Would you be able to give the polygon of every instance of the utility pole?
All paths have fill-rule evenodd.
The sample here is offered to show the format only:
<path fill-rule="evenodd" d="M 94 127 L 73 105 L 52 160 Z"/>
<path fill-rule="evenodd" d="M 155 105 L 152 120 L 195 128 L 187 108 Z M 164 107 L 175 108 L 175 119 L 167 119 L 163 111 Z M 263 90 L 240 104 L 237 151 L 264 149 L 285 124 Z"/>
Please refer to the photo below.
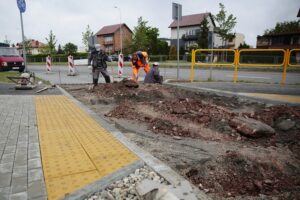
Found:
<path fill-rule="evenodd" d="M 22 40 L 23 54 L 25 69 L 24 69 L 26 73 L 27 69 L 26 53 L 25 45 L 25 41 L 24 32 L 23 21 L 22 12 L 23 14 L 26 10 L 26 5 L 25 0 L 17 0 L 17 4 L 20 12 L 20 19 L 21 23 L 22 35 Z"/>
<path fill-rule="evenodd" d="M 182 6 L 181 4 L 173 3 L 172 4 L 172 19 L 177 21 L 177 81 L 179 78 L 179 49 L 180 51 L 179 44 L 179 22 L 182 18 Z"/>

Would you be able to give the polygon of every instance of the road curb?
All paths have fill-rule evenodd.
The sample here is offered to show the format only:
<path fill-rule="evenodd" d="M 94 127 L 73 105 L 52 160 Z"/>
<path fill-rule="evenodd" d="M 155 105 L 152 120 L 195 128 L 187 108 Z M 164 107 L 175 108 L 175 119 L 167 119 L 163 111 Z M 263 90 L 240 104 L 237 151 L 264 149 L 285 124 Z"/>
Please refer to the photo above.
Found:
<path fill-rule="evenodd" d="M 79 107 L 86 112 L 95 120 L 108 131 L 124 145 L 133 152 L 149 167 L 156 172 L 171 184 L 175 186 L 181 184 L 181 182 L 185 181 L 189 182 L 185 178 L 178 174 L 168 166 L 161 161 L 139 147 L 132 142 L 131 142 L 125 137 L 123 133 L 118 130 L 113 124 L 111 124 L 103 118 L 98 115 L 72 96 L 69 93 L 59 86 L 57 86 L 60 91 Z M 101 185 L 103 187 L 97 187 L 101 181 L 101 180 L 94 185 L 92 184 L 84 188 L 80 191 L 78 191 L 78 194 L 75 192 L 69 195 L 67 199 L 73 199 L 73 196 L 77 198 L 84 193 L 88 193 L 91 194 L 105 188 Z M 191 184 L 190 184 L 196 196 L 200 199 L 212 199 L 203 192 Z M 124 171 L 123 175 L 125 178 L 126 175 Z M 108 183 L 108 185 L 114 182 L 110 179 L 112 182 Z M 127 172 L 132 173 L 129 169 Z M 110 177 L 107 177 L 108 182 Z"/>
<path fill-rule="evenodd" d="M 240 93 L 228 91 L 226 91 L 215 89 L 201 87 L 193 86 L 186 86 L 175 83 L 165 83 L 165 85 L 176 87 L 192 91 L 198 91 L 210 93 L 213 93 L 224 96 L 229 97 L 237 96 L 238 97 L 241 99 L 246 100 L 258 101 L 258 102 L 272 105 L 285 104 L 292 106 L 300 106 L 300 103 L 292 103 L 287 101 L 273 100 L 267 99 L 262 97 L 258 97 L 250 96 L 244 93 Z"/>

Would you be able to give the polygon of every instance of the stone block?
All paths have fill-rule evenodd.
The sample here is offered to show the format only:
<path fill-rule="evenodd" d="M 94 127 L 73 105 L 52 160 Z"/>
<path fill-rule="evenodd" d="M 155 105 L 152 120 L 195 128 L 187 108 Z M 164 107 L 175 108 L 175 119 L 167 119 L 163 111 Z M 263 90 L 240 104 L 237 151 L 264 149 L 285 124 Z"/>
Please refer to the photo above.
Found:
<path fill-rule="evenodd" d="M 32 143 L 30 144 L 29 145 L 29 151 L 33 151 L 33 150 L 37 151 L 41 150 L 39 148 L 39 143 Z"/>
<path fill-rule="evenodd" d="M 0 199 L 3 200 L 9 200 L 10 188 L 11 187 L 3 187 L 5 188 L 0 188 Z"/>
<path fill-rule="evenodd" d="M 16 145 L 12 145 L 14 146 L 6 146 L 4 150 L 4 153 L 8 153 L 6 154 L 11 153 L 15 153 L 16 149 Z"/>
<path fill-rule="evenodd" d="M 11 173 L 13 168 L 13 164 L 15 163 L 11 162 L 10 163 L 6 163 L 0 164 L 0 173 L 7 173 L 7 172 Z"/>
<path fill-rule="evenodd" d="M 29 184 L 31 182 L 42 180 L 44 180 L 42 168 L 38 168 L 36 169 L 32 169 L 28 171 L 28 180 Z"/>
<path fill-rule="evenodd" d="M 27 177 L 28 173 L 28 170 L 27 165 L 23 165 L 25 166 L 17 166 L 19 167 L 14 166 L 12 176 L 15 177 Z"/>
<path fill-rule="evenodd" d="M 35 181 L 28 184 L 28 198 L 31 199 L 41 198 L 47 196 L 46 190 L 45 188 L 45 184 L 43 180 L 39 180 L 41 181 Z"/>
<path fill-rule="evenodd" d="M 27 176 L 25 177 L 13 177 L 12 179 L 11 194 L 14 194 L 27 191 Z"/>
<path fill-rule="evenodd" d="M 12 173 L 7 172 L 5 173 L 0 172 L 0 188 L 9 187 L 11 184 Z"/>
<path fill-rule="evenodd" d="M 20 192 L 22 193 L 18 193 L 10 195 L 10 200 L 23 200 L 28 199 L 27 196 L 27 192 Z"/>
<path fill-rule="evenodd" d="M 3 154 L 1 160 L 0 159 L 0 164 L 9 163 L 13 163 L 15 158 L 15 154 L 14 153 L 11 153 L 7 154 Z"/>
<path fill-rule="evenodd" d="M 25 157 L 21 157 L 19 156 L 15 158 L 15 160 L 14 164 L 17 168 L 18 167 L 22 166 L 27 165 L 27 156 Z"/>
<path fill-rule="evenodd" d="M 29 159 L 28 162 L 28 167 L 29 171 L 30 169 L 41 168 L 42 167 L 41 163 L 41 159 L 39 158 L 35 158 L 33 159 Z"/>
<path fill-rule="evenodd" d="M 40 152 L 38 151 L 32 150 L 31 152 L 29 149 L 28 154 L 28 159 L 39 158 L 40 158 Z"/>

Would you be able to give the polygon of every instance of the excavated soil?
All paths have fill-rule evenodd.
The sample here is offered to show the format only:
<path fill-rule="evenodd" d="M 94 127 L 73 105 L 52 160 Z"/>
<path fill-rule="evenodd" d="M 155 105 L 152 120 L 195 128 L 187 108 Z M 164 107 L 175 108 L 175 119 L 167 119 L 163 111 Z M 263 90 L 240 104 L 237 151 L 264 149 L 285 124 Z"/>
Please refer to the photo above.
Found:
<path fill-rule="evenodd" d="M 234 97 L 226 97 L 213 94 L 184 90 L 169 86 L 149 84 L 134 85 L 128 81 L 122 81 L 117 83 L 101 84 L 92 91 L 88 90 L 88 85 L 68 85 L 62 86 L 76 98 L 115 125 L 132 141 L 156 157 L 160 159 L 189 180 L 197 187 L 205 192 L 214 199 L 300 199 L 300 108 L 283 105 L 273 106 Z M 273 128 L 276 134 L 272 135 L 250 137 L 241 133 L 240 128 L 231 126 L 231 121 L 237 117 L 241 117 L 258 121 Z"/>

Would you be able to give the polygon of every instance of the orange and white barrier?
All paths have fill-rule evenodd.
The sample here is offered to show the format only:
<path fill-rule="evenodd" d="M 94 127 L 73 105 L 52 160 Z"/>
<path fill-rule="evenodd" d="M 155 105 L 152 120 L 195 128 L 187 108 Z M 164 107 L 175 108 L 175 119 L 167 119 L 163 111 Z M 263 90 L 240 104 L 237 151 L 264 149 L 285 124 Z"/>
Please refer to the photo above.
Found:
<path fill-rule="evenodd" d="M 68 56 L 68 60 L 69 74 L 71 75 L 75 75 L 75 67 L 74 63 L 73 56 L 69 55 L 71 56 Z"/>
<path fill-rule="evenodd" d="M 118 75 L 119 77 L 123 75 L 123 69 L 124 63 L 123 54 L 119 54 L 118 59 Z"/>
<path fill-rule="evenodd" d="M 47 72 L 51 72 L 52 70 L 52 63 L 51 58 L 52 57 L 48 56 L 46 58 L 46 66 Z"/>

